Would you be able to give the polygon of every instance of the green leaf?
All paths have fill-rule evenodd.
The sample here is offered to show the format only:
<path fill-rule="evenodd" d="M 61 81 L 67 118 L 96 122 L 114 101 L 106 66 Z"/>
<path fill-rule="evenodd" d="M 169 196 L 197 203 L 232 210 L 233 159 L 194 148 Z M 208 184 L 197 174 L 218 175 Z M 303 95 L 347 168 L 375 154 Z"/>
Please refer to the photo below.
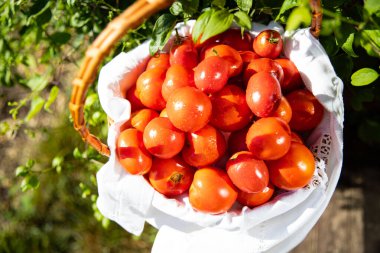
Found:
<path fill-rule="evenodd" d="M 39 187 L 40 183 L 37 177 L 38 176 L 33 175 L 29 175 L 24 178 L 21 183 L 21 188 L 23 192 L 24 192 L 30 189 L 35 189 Z"/>
<path fill-rule="evenodd" d="M 182 3 L 178 1 L 177 1 L 175 2 L 174 2 L 170 8 L 170 13 L 176 16 L 181 15 L 179 14 L 183 13 L 183 10 Z"/>
<path fill-rule="evenodd" d="M 65 44 L 70 40 L 71 36 L 69 33 L 65 32 L 56 32 L 50 36 L 50 39 L 54 41 L 55 43 L 60 45 Z"/>
<path fill-rule="evenodd" d="M 31 169 L 35 164 L 35 160 L 33 159 L 28 159 L 27 163 L 25 165 L 26 167 Z"/>
<path fill-rule="evenodd" d="M 364 86 L 369 84 L 375 81 L 379 76 L 379 74 L 374 70 L 370 68 L 363 68 L 353 73 L 351 77 L 351 84 L 354 86 Z"/>
<path fill-rule="evenodd" d="M 349 56 L 354 57 L 358 57 L 358 56 L 353 50 L 354 34 L 355 33 L 351 33 L 344 44 L 343 43 L 342 48 Z"/>
<path fill-rule="evenodd" d="M 62 165 L 64 161 L 64 157 L 62 156 L 57 156 L 53 158 L 52 163 L 52 167 L 55 168 Z"/>
<path fill-rule="evenodd" d="M 364 3 L 364 7 L 367 12 L 368 10 L 368 12 L 370 15 L 379 13 L 380 11 L 380 1 L 378 0 L 365 0 Z"/>
<path fill-rule="evenodd" d="M 16 177 L 23 177 L 29 174 L 29 169 L 25 166 L 18 166 L 16 169 L 15 173 Z"/>
<path fill-rule="evenodd" d="M 180 0 L 178 1 L 182 3 L 182 6 L 185 18 L 186 17 L 190 17 L 198 11 L 199 4 L 199 0 Z"/>
<path fill-rule="evenodd" d="M 227 30 L 231 25 L 234 17 L 234 15 L 230 13 L 226 10 L 219 10 L 214 12 L 211 16 L 209 21 L 204 30 L 200 43 L 202 43 L 208 39 Z"/>
<path fill-rule="evenodd" d="M 303 0 L 285 0 L 283 3 L 279 12 L 275 19 L 276 21 L 280 20 L 285 13 L 287 11 L 293 8 L 301 5 L 302 1 Z"/>
<path fill-rule="evenodd" d="M 29 121 L 39 113 L 43 107 L 45 102 L 45 100 L 39 96 L 36 96 L 36 97 L 32 99 L 31 106 L 31 107 L 26 117 L 25 118 L 26 121 Z"/>
<path fill-rule="evenodd" d="M 304 26 L 309 26 L 311 22 L 311 14 L 309 9 L 303 6 L 299 7 L 298 7 L 292 10 L 291 14 L 290 14 L 286 24 L 286 30 L 295 30 L 301 26 L 301 24 L 304 24 Z"/>
<path fill-rule="evenodd" d="M 211 3 L 212 6 L 217 6 L 215 7 L 223 8 L 225 6 L 226 2 L 225 0 L 213 0 Z"/>
<path fill-rule="evenodd" d="M 251 20 L 247 13 L 243 11 L 239 11 L 234 13 L 234 19 L 237 24 L 245 29 L 250 30 L 251 30 L 252 24 Z"/>
<path fill-rule="evenodd" d="M 380 58 L 380 30 L 363 30 L 360 34 L 360 43 L 362 47 L 366 50 L 368 55 L 375 57 Z"/>
<path fill-rule="evenodd" d="M 248 13 L 252 7 L 253 3 L 253 0 L 235 0 L 240 10 L 244 11 L 244 12 Z"/>
<path fill-rule="evenodd" d="M 11 129 L 9 123 L 5 121 L 1 121 L 3 122 L 0 122 L 0 136 L 3 136 Z"/>
<path fill-rule="evenodd" d="M 176 18 L 175 16 L 171 14 L 166 13 L 162 15 L 157 19 L 153 29 L 152 40 L 149 47 L 150 53 L 152 55 L 156 54 L 155 53 L 163 48 L 169 39 L 176 22 Z"/>
<path fill-rule="evenodd" d="M 194 43 L 196 43 L 201 35 L 202 35 L 211 17 L 215 10 L 213 9 L 209 9 L 207 10 L 199 16 L 195 23 L 193 28 L 192 35 Z"/>
<path fill-rule="evenodd" d="M 50 110 L 50 106 L 53 104 L 56 99 L 58 95 L 60 90 L 57 86 L 53 86 L 53 87 L 50 91 L 49 96 L 45 104 L 44 105 L 44 110 L 45 110 L 51 113 L 52 111 Z"/>
<path fill-rule="evenodd" d="M 26 86 L 30 88 L 33 91 L 41 91 L 47 86 L 49 82 L 47 78 L 48 77 L 40 76 L 37 75 L 31 78 L 27 81 Z"/>

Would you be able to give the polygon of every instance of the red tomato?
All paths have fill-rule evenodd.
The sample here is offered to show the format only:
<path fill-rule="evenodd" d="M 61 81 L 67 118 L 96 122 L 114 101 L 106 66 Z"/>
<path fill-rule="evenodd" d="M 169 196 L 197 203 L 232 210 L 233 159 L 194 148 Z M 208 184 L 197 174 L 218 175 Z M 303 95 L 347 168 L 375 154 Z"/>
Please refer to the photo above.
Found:
<path fill-rule="evenodd" d="M 269 170 L 271 182 L 277 187 L 281 189 L 288 190 L 294 190 L 299 189 L 307 185 L 311 180 L 315 170 L 315 162 L 314 157 L 310 150 L 305 146 L 297 142 L 292 142 L 289 150 L 284 156 L 277 160 L 271 161 L 267 161 L 267 165 Z"/>
<path fill-rule="evenodd" d="M 131 116 L 130 122 L 131 126 L 140 131 L 143 132 L 147 124 L 153 119 L 159 117 L 159 114 L 155 111 L 154 110 L 145 108 L 138 111 L 134 112 Z"/>
<path fill-rule="evenodd" d="M 209 48 L 205 53 L 205 59 L 209 57 L 216 56 L 218 56 L 223 59 L 227 61 L 229 65 L 229 68 L 228 77 L 230 77 L 238 75 L 242 70 L 242 59 L 238 51 L 231 47 L 227 45 L 220 44 Z"/>
<path fill-rule="evenodd" d="M 116 151 L 118 159 L 120 163 L 125 170 L 131 174 L 138 174 L 142 175 L 147 173 L 150 169 L 152 164 L 152 159 L 150 154 L 145 148 L 143 144 L 143 134 L 136 129 L 131 128 L 125 130 L 121 132 L 117 139 Z"/>
<path fill-rule="evenodd" d="M 245 31 L 242 35 L 241 30 L 242 29 L 234 29 L 234 28 L 226 31 L 221 34 L 219 40 L 221 45 L 222 44 L 228 45 L 235 49 L 239 51 L 245 51 L 252 50 L 252 37 L 249 33 Z"/>
<path fill-rule="evenodd" d="M 292 110 L 292 118 L 289 124 L 292 129 L 298 131 L 306 131 L 314 129 L 321 121 L 323 117 L 324 111 L 323 107 L 312 93 L 305 89 L 300 90 L 296 90 L 285 96 L 288 101 Z"/>
<path fill-rule="evenodd" d="M 160 158 L 166 159 L 171 158 L 178 154 L 182 149 L 184 145 L 185 138 L 185 134 L 181 131 L 174 127 L 168 118 L 163 118 L 159 117 L 155 118 L 148 123 L 144 130 L 143 138 L 143 142 L 147 150 L 152 154 Z"/>
<path fill-rule="evenodd" d="M 261 32 L 260 32 L 254 40 L 253 45 L 253 49 L 256 53 L 262 57 L 264 57 L 274 59 L 278 57 L 282 51 L 283 43 L 280 33 L 274 30 L 265 30 Z"/>
<path fill-rule="evenodd" d="M 284 76 L 284 73 L 282 68 L 280 64 L 273 60 L 268 58 L 258 58 L 260 59 L 255 59 L 251 60 L 251 61 L 246 68 L 244 74 L 244 82 L 247 84 L 251 76 L 258 72 L 259 72 L 263 71 L 272 73 L 277 79 L 280 83 L 281 84 L 283 80 Z"/>
<path fill-rule="evenodd" d="M 300 74 L 297 68 L 293 62 L 288 59 L 282 58 L 278 58 L 280 59 L 275 59 L 276 62 L 280 64 L 283 70 L 284 74 L 284 78 L 283 82 L 280 83 L 281 87 L 284 92 L 288 92 L 302 87 L 303 86 L 303 82 Z"/>
<path fill-rule="evenodd" d="M 180 87 L 190 86 L 194 86 L 194 72 L 192 69 L 188 69 L 181 65 L 177 64 L 173 65 L 168 69 L 166 73 L 166 77 L 163 83 L 161 92 L 164 99 L 167 101 L 171 93 L 176 89 Z"/>
<path fill-rule="evenodd" d="M 245 71 L 245 70 L 248 65 L 252 60 L 260 58 L 261 57 L 254 52 L 252 51 L 239 51 L 239 53 L 242 59 L 243 65 L 243 71 Z"/>
<path fill-rule="evenodd" d="M 166 69 L 157 67 L 157 68 L 147 70 L 141 74 L 137 80 L 136 85 L 137 92 L 142 104 L 149 108 L 156 110 L 161 110 L 165 107 L 166 103 L 161 94 L 162 85 L 165 79 Z"/>
<path fill-rule="evenodd" d="M 199 89 L 206 93 L 213 93 L 218 91 L 222 89 L 226 85 L 229 75 L 229 71 L 230 65 L 227 61 L 222 58 L 218 56 L 211 56 L 206 58 L 201 62 L 197 66 L 194 71 L 194 78 L 195 86 Z"/>
<path fill-rule="evenodd" d="M 167 112 L 166 108 L 164 109 L 160 112 L 159 117 L 164 117 L 168 118 Z"/>
<path fill-rule="evenodd" d="M 291 140 L 290 133 L 290 129 L 287 123 L 281 119 L 276 117 L 269 117 L 265 118 L 262 118 L 253 123 L 249 129 L 246 138 L 246 143 L 248 148 L 256 159 L 267 160 L 274 160 L 279 158 L 285 155 L 288 151 L 290 146 Z"/>
<path fill-rule="evenodd" d="M 277 107 L 280 102 L 282 95 L 280 85 L 277 79 L 271 73 L 267 72 L 258 72 L 251 77 L 248 83 L 246 93 L 246 100 L 248 105 L 254 114 L 259 117 L 268 117 Z"/>
<path fill-rule="evenodd" d="M 297 142 L 303 144 L 303 141 L 301 137 L 296 133 L 292 131 L 291 134 L 291 141 L 293 142 Z"/>
<path fill-rule="evenodd" d="M 243 191 L 239 191 L 238 194 L 237 201 L 243 205 L 246 206 L 251 207 L 255 207 L 263 204 L 269 201 L 273 195 L 275 190 L 273 184 L 269 182 L 267 187 L 265 187 L 262 191 L 254 193 L 248 193 Z"/>
<path fill-rule="evenodd" d="M 169 56 L 169 55 L 170 54 L 161 52 L 156 54 L 149 60 L 147 65 L 146 70 L 158 68 L 162 68 L 167 69 L 170 67 Z"/>
<path fill-rule="evenodd" d="M 287 100 L 283 95 L 278 106 L 270 115 L 270 117 L 278 117 L 282 119 L 287 123 L 289 124 L 290 121 L 292 117 L 292 110 Z"/>
<path fill-rule="evenodd" d="M 226 85 L 223 89 L 211 95 L 210 98 L 212 105 L 212 115 L 210 121 L 212 125 L 223 131 L 235 131 L 240 129 L 246 126 L 250 121 L 253 115 L 250 109 L 247 104 L 245 97 L 245 92 L 237 86 L 233 85 Z"/>
<path fill-rule="evenodd" d="M 198 62 L 198 54 L 197 50 L 196 50 L 191 38 L 186 37 L 184 38 L 178 37 L 175 39 L 174 46 L 171 48 L 170 53 L 170 65 L 174 65 L 176 64 L 184 66 L 185 68 L 192 69 L 197 66 Z"/>
<path fill-rule="evenodd" d="M 206 167 L 198 169 L 195 173 L 194 178 L 189 190 L 189 200 L 191 205 L 195 210 L 206 213 L 214 214 L 218 214 L 226 212 L 232 207 L 237 198 L 237 190 L 229 178 L 225 171 L 219 169 L 214 167 Z"/>
<path fill-rule="evenodd" d="M 130 102 L 131 106 L 131 112 L 133 112 L 144 108 L 144 106 L 141 102 L 141 101 L 138 96 L 137 89 L 136 91 L 136 86 L 132 86 L 126 93 L 126 99 Z"/>
<path fill-rule="evenodd" d="M 171 95 L 168 100 L 166 108 L 168 116 L 173 125 L 179 129 L 185 132 L 193 132 L 198 130 L 204 127 L 209 121 L 212 111 L 212 105 L 210 100 L 208 96 L 201 91 L 193 87 L 183 87 L 175 90 Z"/>
<path fill-rule="evenodd" d="M 206 125 L 205 127 L 195 132 L 187 133 L 186 136 L 186 143 L 182 151 L 182 156 L 185 161 L 192 166 L 197 167 L 209 165 L 215 162 L 222 157 L 226 150 L 226 142 L 224 137 L 222 133 L 210 125 Z"/>
<path fill-rule="evenodd" d="M 258 160 L 254 158 L 251 152 L 245 151 L 240 151 L 242 152 L 235 153 L 229 160 L 226 165 L 226 168 L 228 175 L 235 186 L 242 191 L 251 193 L 256 192 L 260 192 L 264 190 L 267 186 L 269 181 L 269 175 L 267 167 L 263 160 Z"/>
<path fill-rule="evenodd" d="M 184 162 L 180 156 L 176 156 L 169 159 L 153 158 L 153 164 L 149 173 L 149 180 L 154 189 L 168 197 L 173 197 L 181 194 L 188 190 L 193 180 L 195 170 L 189 165 Z"/>
<path fill-rule="evenodd" d="M 230 155 L 230 156 L 240 151 L 248 151 L 248 149 L 246 143 L 246 137 L 249 127 L 246 127 L 240 130 L 236 131 L 235 131 L 231 133 L 228 139 L 228 143 L 227 148 L 228 146 L 228 152 Z"/>

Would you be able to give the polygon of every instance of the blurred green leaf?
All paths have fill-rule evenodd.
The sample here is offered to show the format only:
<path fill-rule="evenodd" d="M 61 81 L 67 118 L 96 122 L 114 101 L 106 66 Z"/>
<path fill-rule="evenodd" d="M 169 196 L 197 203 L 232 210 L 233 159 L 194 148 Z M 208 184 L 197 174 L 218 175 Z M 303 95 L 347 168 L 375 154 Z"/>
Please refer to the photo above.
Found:
<path fill-rule="evenodd" d="M 248 13 L 252 7 L 253 3 L 253 0 L 235 0 L 240 10 L 244 11 L 244 12 Z"/>
<path fill-rule="evenodd" d="M 225 6 L 226 2 L 226 0 L 212 0 L 211 5 L 214 6 L 221 8 L 223 8 Z"/>
<path fill-rule="evenodd" d="M 365 49 L 368 54 L 369 55 L 375 57 L 380 58 L 380 30 L 363 30 L 361 33 L 360 42 L 361 46 Z"/>
<path fill-rule="evenodd" d="M 32 91 L 42 91 L 49 83 L 49 82 L 46 76 L 44 76 L 36 75 L 28 80 L 26 84 Z"/>
<path fill-rule="evenodd" d="M 25 118 L 26 121 L 30 121 L 33 118 L 40 112 L 44 105 L 45 101 L 44 99 L 39 96 L 37 96 L 33 98 L 31 102 L 31 106 L 27 115 Z"/>
<path fill-rule="evenodd" d="M 171 15 L 172 14 L 176 16 L 181 15 L 179 14 L 183 13 L 183 10 L 182 3 L 178 1 L 175 1 L 170 8 Z"/>
<path fill-rule="evenodd" d="M 50 91 L 49 96 L 45 104 L 44 105 L 44 110 L 45 110 L 51 113 L 52 111 L 50 110 L 50 106 L 53 104 L 56 99 L 58 95 L 60 90 L 57 86 L 53 86 L 51 90 Z"/>
<path fill-rule="evenodd" d="M 38 176 L 32 175 L 28 175 L 24 177 L 24 178 L 21 182 L 21 190 L 24 192 L 31 189 L 35 189 L 39 187 L 40 183 L 40 182 L 37 177 Z"/>
<path fill-rule="evenodd" d="M 354 52 L 353 47 L 354 37 L 354 33 L 351 33 L 347 39 L 346 42 L 343 43 L 342 48 L 349 56 L 354 57 L 358 57 L 358 55 Z"/>
<path fill-rule="evenodd" d="M 251 30 L 252 24 L 251 20 L 247 13 L 243 11 L 239 11 L 234 13 L 234 19 L 237 24 L 243 28 L 247 30 Z"/>
<path fill-rule="evenodd" d="M 28 168 L 25 166 L 18 166 L 15 171 L 16 178 L 17 177 L 24 177 L 29 174 L 29 168 Z"/>
<path fill-rule="evenodd" d="M 300 5 L 302 2 L 302 0 L 284 0 L 280 10 L 278 14 L 275 19 L 277 21 L 281 19 L 285 13 L 287 11 L 295 7 L 300 6 Z M 285 21 L 284 19 L 283 21 Z"/>
<path fill-rule="evenodd" d="M 370 15 L 379 13 L 380 11 L 380 1 L 376 0 L 365 0 L 364 3 L 364 7 L 367 12 L 368 10 L 368 12 Z"/>
<path fill-rule="evenodd" d="M 206 41 L 208 39 L 227 30 L 231 25 L 234 17 L 234 15 L 226 10 L 217 10 L 211 14 L 211 16 L 205 28 L 200 42 L 202 43 Z"/>
<path fill-rule="evenodd" d="M 354 86 L 364 86 L 370 84 L 376 80 L 379 76 L 379 74 L 374 70 L 370 68 L 361 68 L 363 69 L 358 70 L 352 74 L 351 79 L 351 84 Z"/>
<path fill-rule="evenodd" d="M 286 24 L 286 30 L 295 30 L 301 26 L 302 24 L 305 26 L 310 26 L 311 20 L 311 14 L 309 9 L 303 6 L 299 6 L 301 7 L 296 7 L 296 8 L 292 10 L 291 14 L 290 14 Z"/>

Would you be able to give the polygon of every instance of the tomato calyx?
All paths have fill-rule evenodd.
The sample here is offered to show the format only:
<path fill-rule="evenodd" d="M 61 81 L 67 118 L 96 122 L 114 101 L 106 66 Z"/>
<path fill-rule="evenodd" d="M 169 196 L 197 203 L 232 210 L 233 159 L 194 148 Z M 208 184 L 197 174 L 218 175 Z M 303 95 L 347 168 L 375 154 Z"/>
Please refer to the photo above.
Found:
<path fill-rule="evenodd" d="M 269 43 L 274 44 L 278 44 L 280 40 L 280 38 L 278 38 L 274 37 L 274 33 L 275 32 L 271 31 L 270 36 L 269 40 L 268 38 Z"/>
<path fill-rule="evenodd" d="M 176 172 L 175 172 L 169 177 L 169 181 L 174 184 L 176 185 L 176 184 L 180 183 L 184 175 L 180 173 Z"/>
<path fill-rule="evenodd" d="M 175 31 L 174 46 L 178 46 L 183 44 L 183 42 L 185 39 L 185 37 L 184 37 L 180 35 L 179 36 L 178 30 L 176 27 Z"/>

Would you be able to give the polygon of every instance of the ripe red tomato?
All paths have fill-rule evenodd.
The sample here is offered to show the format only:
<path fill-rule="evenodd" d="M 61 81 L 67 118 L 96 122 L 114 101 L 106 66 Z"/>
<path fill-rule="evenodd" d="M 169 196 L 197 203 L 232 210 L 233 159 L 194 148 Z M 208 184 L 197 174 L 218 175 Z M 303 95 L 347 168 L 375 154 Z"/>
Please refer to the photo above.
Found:
<path fill-rule="evenodd" d="M 193 132 L 198 130 L 204 127 L 209 121 L 212 111 L 212 105 L 210 100 L 208 96 L 201 91 L 193 87 L 183 87 L 175 90 L 168 99 L 166 108 L 168 116 L 173 125 L 179 129 L 185 132 Z"/>
<path fill-rule="evenodd" d="M 248 149 L 246 143 L 246 137 L 249 127 L 246 127 L 240 130 L 236 131 L 235 131 L 231 133 L 228 139 L 228 144 L 227 146 L 228 150 L 228 154 L 231 156 L 236 153 L 242 151 L 248 151 Z"/>
<path fill-rule="evenodd" d="M 287 100 L 283 95 L 278 106 L 270 115 L 270 117 L 278 117 L 282 119 L 287 123 L 289 124 L 290 121 L 292 117 L 292 110 Z"/>
<path fill-rule="evenodd" d="M 301 137 L 296 133 L 292 131 L 291 134 L 291 141 L 293 142 L 297 142 L 303 144 L 303 141 Z"/>
<path fill-rule="evenodd" d="M 194 86 L 194 72 L 192 69 L 188 69 L 181 65 L 176 64 L 169 67 L 169 68 L 166 73 L 166 77 L 162 85 L 162 90 L 161 90 L 163 98 L 167 101 L 171 93 L 176 89 L 180 87 L 190 86 Z"/>
<path fill-rule="evenodd" d="M 279 58 L 274 60 L 280 64 L 283 70 L 284 74 L 284 78 L 283 82 L 280 82 L 282 90 L 285 92 L 289 92 L 296 89 L 300 88 L 303 86 L 303 82 L 300 74 L 297 68 L 293 62 L 288 59 L 283 58 Z"/>
<path fill-rule="evenodd" d="M 165 107 L 166 103 L 162 96 L 161 92 L 163 81 L 164 83 L 165 77 L 166 69 L 157 67 L 157 68 L 147 70 L 141 74 L 137 80 L 136 85 L 137 93 L 143 105 L 149 108 L 156 110 L 161 110 Z"/>
<path fill-rule="evenodd" d="M 149 180 L 154 189 L 168 197 L 173 197 L 181 194 L 188 190 L 193 180 L 195 170 L 189 165 L 184 162 L 180 156 L 176 156 L 169 159 L 153 158 L 153 164 L 149 173 Z"/>
<path fill-rule="evenodd" d="M 217 168 L 213 167 L 205 167 L 198 169 L 195 173 L 194 178 L 189 190 L 189 200 L 191 205 L 195 210 L 206 213 L 214 214 L 218 214 L 226 212 L 232 207 L 237 198 L 237 190 L 229 178 L 226 172 Z"/>
<path fill-rule="evenodd" d="M 216 56 L 218 56 L 223 59 L 227 61 L 229 65 L 229 68 L 228 77 L 230 77 L 238 75 L 242 70 L 242 59 L 238 51 L 231 47 L 227 45 L 220 44 L 214 46 L 207 49 L 205 53 L 205 59 L 209 57 Z"/>
<path fill-rule="evenodd" d="M 323 117 L 324 111 L 323 107 L 312 93 L 305 89 L 300 90 L 296 90 L 286 95 L 286 99 L 287 99 L 292 110 L 292 118 L 289 124 L 292 129 L 298 131 L 306 131 L 314 129 L 321 121 Z"/>
<path fill-rule="evenodd" d="M 141 102 L 141 101 L 138 96 L 137 89 L 136 91 L 136 86 L 132 86 L 126 93 L 126 97 L 125 98 L 130 102 L 131 106 L 131 112 L 133 112 L 144 108 L 145 107 Z"/>
<path fill-rule="evenodd" d="M 277 117 L 268 117 L 266 118 L 262 118 L 253 123 L 249 129 L 246 138 L 246 143 L 248 148 L 256 159 L 267 160 L 273 160 L 278 159 L 283 156 L 288 152 L 290 146 L 291 140 L 290 133 L 291 135 L 290 129 L 287 123 L 281 119 Z"/>
<path fill-rule="evenodd" d="M 264 190 L 267 186 L 269 181 L 269 173 L 266 165 L 263 160 L 259 160 L 255 159 L 251 152 L 247 151 L 242 151 L 234 154 L 227 162 L 226 167 L 227 173 L 233 183 L 236 187 L 242 191 L 251 193 L 256 192 L 260 192 Z"/>
<path fill-rule="evenodd" d="M 180 37 L 178 36 L 175 40 L 174 44 L 170 51 L 170 55 L 169 62 L 170 60 L 170 65 L 174 65 L 176 64 L 184 66 L 185 68 L 192 69 L 197 66 L 198 62 L 198 53 L 193 43 L 191 38 L 187 37 Z"/>
<path fill-rule="evenodd" d="M 153 119 L 160 116 L 159 115 L 156 111 L 155 111 L 151 109 L 145 108 L 146 109 L 142 109 L 131 114 L 130 125 L 136 129 L 142 132 L 143 132 L 147 124 Z"/>
<path fill-rule="evenodd" d="M 168 118 L 163 118 L 159 117 L 155 118 L 148 123 L 144 130 L 143 138 L 143 142 L 147 150 L 153 155 L 164 159 L 171 158 L 178 154 L 182 149 L 184 145 L 185 138 L 185 134 L 181 131 L 173 126 L 173 125 Z"/>
<path fill-rule="evenodd" d="M 245 70 L 248 65 L 252 60 L 260 58 L 260 56 L 254 52 L 252 51 L 239 51 L 239 53 L 242 59 L 243 65 L 243 70 L 245 73 Z"/>
<path fill-rule="evenodd" d="M 260 32 L 254 40 L 253 45 L 253 49 L 256 53 L 262 57 L 264 57 L 274 59 L 278 57 L 282 51 L 283 43 L 280 33 L 274 30 L 265 30 L 261 32 Z"/>
<path fill-rule="evenodd" d="M 210 121 L 210 124 L 223 131 L 229 131 L 229 132 L 238 130 L 246 126 L 250 121 L 253 115 L 250 109 L 247 104 L 245 97 L 245 93 L 242 89 L 237 86 L 233 85 L 226 85 L 223 89 L 211 95 L 210 98 L 212 105 L 212 113 Z"/>
<path fill-rule="evenodd" d="M 258 58 L 260 59 L 255 59 L 251 60 L 251 61 L 246 68 L 244 74 L 244 82 L 247 84 L 251 76 L 258 72 L 265 71 L 273 74 L 281 84 L 283 80 L 284 76 L 284 73 L 282 68 L 280 64 L 273 60 L 268 58 Z"/>
<path fill-rule="evenodd" d="M 281 189 L 288 190 L 294 190 L 299 189 L 307 185 L 311 180 L 315 170 L 315 162 L 314 157 L 310 150 L 305 146 L 297 142 L 292 142 L 289 150 L 284 156 L 277 160 L 271 161 L 267 161 L 267 165 L 269 170 L 271 182 L 277 187 Z"/>
<path fill-rule="evenodd" d="M 218 91 L 222 89 L 227 83 L 229 75 L 229 70 L 230 66 L 228 62 L 222 58 L 218 56 L 210 56 L 201 61 L 194 70 L 194 78 L 195 86 L 202 91 L 206 93 L 213 93 Z"/>
<path fill-rule="evenodd" d="M 248 105 L 254 114 L 259 117 L 268 117 L 277 107 L 280 102 L 282 95 L 280 85 L 277 79 L 271 73 L 267 72 L 258 72 L 251 77 L 248 83 L 246 93 L 246 100 Z"/>
<path fill-rule="evenodd" d="M 142 175 L 147 173 L 150 169 L 152 164 L 152 160 L 151 156 L 144 146 L 143 143 L 143 134 L 136 129 L 131 128 L 125 130 L 121 132 L 117 139 L 116 151 L 118 159 L 120 163 L 125 170 L 131 174 L 137 174 Z"/>
<path fill-rule="evenodd" d="M 169 54 L 167 53 L 161 52 L 154 55 L 154 56 L 150 58 L 147 65 L 146 70 L 158 68 L 162 68 L 167 69 L 170 67 L 169 56 Z"/>
<path fill-rule="evenodd" d="M 229 46 L 237 50 L 238 51 L 245 51 L 252 50 L 252 37 L 249 32 L 245 31 L 242 35 L 241 30 L 242 29 L 236 29 L 232 28 L 234 29 L 229 29 L 221 34 L 220 35 L 220 39 L 219 37 L 220 44 L 224 44 Z"/>
<path fill-rule="evenodd" d="M 273 195 L 275 189 L 272 183 L 269 182 L 267 187 L 265 187 L 262 191 L 254 193 L 248 193 L 243 191 L 239 191 L 238 194 L 237 201 L 243 205 L 245 206 L 252 207 L 250 208 L 255 207 L 263 204 L 269 201 Z"/>
<path fill-rule="evenodd" d="M 222 133 L 210 125 L 206 125 L 205 127 L 197 131 L 188 133 L 186 135 L 186 143 L 182 151 L 182 156 L 185 161 L 189 164 L 195 167 L 199 167 L 209 165 L 215 162 L 222 157 L 226 150 L 226 142 L 224 137 Z"/>

